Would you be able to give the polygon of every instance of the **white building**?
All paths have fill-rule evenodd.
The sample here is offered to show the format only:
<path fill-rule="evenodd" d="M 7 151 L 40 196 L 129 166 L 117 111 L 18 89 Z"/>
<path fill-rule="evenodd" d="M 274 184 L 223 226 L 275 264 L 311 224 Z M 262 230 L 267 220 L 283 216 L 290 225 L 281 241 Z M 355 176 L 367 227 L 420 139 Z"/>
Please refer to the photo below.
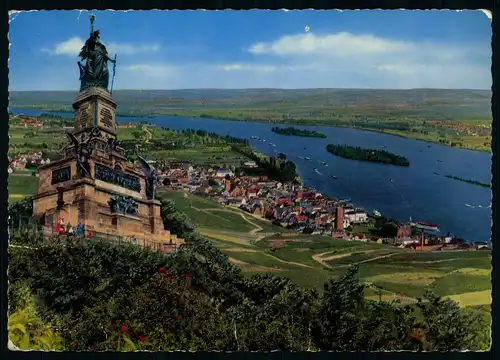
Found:
<path fill-rule="evenodd" d="M 228 175 L 231 176 L 233 176 L 233 172 L 230 170 L 222 169 L 220 169 L 216 171 L 216 177 L 219 178 L 223 178 Z"/>
<path fill-rule="evenodd" d="M 367 213 L 361 210 L 357 209 L 349 209 L 344 212 L 344 218 L 349 220 L 352 223 L 363 223 L 368 221 L 368 218 Z"/>

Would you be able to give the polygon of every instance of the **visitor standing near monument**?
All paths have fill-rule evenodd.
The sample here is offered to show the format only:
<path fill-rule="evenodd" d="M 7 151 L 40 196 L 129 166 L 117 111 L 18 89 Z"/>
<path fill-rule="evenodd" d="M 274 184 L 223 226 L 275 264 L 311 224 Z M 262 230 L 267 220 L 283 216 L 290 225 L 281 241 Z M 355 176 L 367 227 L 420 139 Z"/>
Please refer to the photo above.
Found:
<path fill-rule="evenodd" d="M 84 237 L 85 235 L 85 229 L 84 225 L 80 222 L 79 222 L 76 229 L 76 236 L 80 237 Z"/>

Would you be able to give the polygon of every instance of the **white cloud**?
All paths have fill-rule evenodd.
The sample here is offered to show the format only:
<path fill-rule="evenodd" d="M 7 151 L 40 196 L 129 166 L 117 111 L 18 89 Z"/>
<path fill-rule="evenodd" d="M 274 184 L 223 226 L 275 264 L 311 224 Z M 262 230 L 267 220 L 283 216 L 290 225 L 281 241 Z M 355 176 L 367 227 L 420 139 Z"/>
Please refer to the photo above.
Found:
<path fill-rule="evenodd" d="M 411 50 L 412 44 L 401 41 L 392 41 L 370 35 L 355 35 L 345 32 L 340 33 L 318 36 L 312 33 L 285 36 L 276 41 L 270 42 L 260 42 L 255 44 L 250 47 L 249 51 L 254 54 L 271 54 L 283 56 L 288 55 L 325 55 L 341 57 L 365 54 L 378 54 L 392 52 L 403 52 Z"/>
<path fill-rule="evenodd" d="M 246 64 L 236 63 L 235 64 L 217 65 L 216 68 L 227 72 L 240 71 L 244 71 L 259 72 L 266 73 L 276 71 L 277 67 L 273 65 Z"/>
<path fill-rule="evenodd" d="M 77 56 L 85 41 L 78 37 L 74 37 L 57 44 L 51 48 L 42 48 L 41 50 L 45 52 L 51 53 L 55 55 L 64 55 Z"/>
<path fill-rule="evenodd" d="M 115 43 L 111 42 L 113 43 L 105 44 L 107 49 L 110 54 L 131 55 L 139 53 L 150 52 L 156 52 L 160 49 L 160 45 L 156 44 L 142 45 L 138 45 L 123 43 Z M 57 55 L 77 56 L 85 42 L 85 40 L 81 38 L 77 37 L 73 37 L 58 44 L 51 48 L 43 48 L 42 51 L 51 53 Z"/>
<path fill-rule="evenodd" d="M 117 66 L 115 89 L 171 89 L 194 88 L 389 88 L 397 89 L 420 88 L 466 88 L 487 89 L 491 87 L 491 50 L 489 39 L 479 44 L 406 41 L 399 39 L 391 39 L 368 34 L 358 35 L 345 32 L 330 34 L 318 34 L 309 32 L 296 35 L 287 35 L 270 41 L 248 44 L 245 51 L 248 59 L 234 62 L 222 60 L 216 63 L 199 61 L 178 63 L 150 62 L 127 64 L 126 60 Z M 148 51 L 162 51 L 158 45 L 137 46 L 130 44 L 119 44 L 109 43 L 110 53 L 127 54 Z M 84 41 L 78 38 L 72 38 L 55 46 L 53 50 L 56 54 L 76 56 Z"/>
<path fill-rule="evenodd" d="M 490 68 L 491 48 L 487 42 L 480 44 L 427 42 L 407 41 L 380 37 L 368 34 L 357 35 L 345 32 L 320 35 L 312 33 L 283 36 L 273 41 L 257 42 L 246 49 L 257 58 L 261 58 L 273 64 L 277 62 L 281 64 L 279 72 L 288 72 L 290 76 L 306 79 L 314 88 L 331 81 L 330 87 L 360 87 L 405 88 L 428 87 L 442 88 L 446 87 L 459 88 L 491 88 L 491 77 Z"/>

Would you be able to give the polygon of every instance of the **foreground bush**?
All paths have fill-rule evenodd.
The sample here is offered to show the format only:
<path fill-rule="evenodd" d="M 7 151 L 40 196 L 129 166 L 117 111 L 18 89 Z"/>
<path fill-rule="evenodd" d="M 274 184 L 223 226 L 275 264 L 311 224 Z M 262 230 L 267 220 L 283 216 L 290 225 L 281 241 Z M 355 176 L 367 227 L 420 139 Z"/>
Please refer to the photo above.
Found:
<path fill-rule="evenodd" d="M 118 246 L 86 240 L 69 240 L 56 238 L 40 239 L 25 233 L 11 238 L 11 242 L 24 245 L 10 248 L 9 280 L 13 289 L 20 283 L 36 298 L 36 310 L 42 322 L 55 326 L 62 345 L 66 350 L 221 350 L 291 350 L 295 351 L 314 350 L 444 350 L 485 349 L 484 329 L 489 325 L 474 312 L 464 312 L 452 301 L 440 299 L 428 293 L 419 305 L 421 314 L 419 322 L 412 308 L 395 303 L 379 302 L 366 300 L 355 268 L 350 268 L 341 279 L 328 279 L 322 296 L 313 290 L 305 289 L 282 277 L 266 274 L 244 277 L 239 269 L 231 264 L 226 256 L 194 233 L 187 237 L 188 243 L 172 256 L 155 253 L 135 245 Z M 18 308 L 25 306 L 16 292 L 9 289 L 9 301 Z"/>

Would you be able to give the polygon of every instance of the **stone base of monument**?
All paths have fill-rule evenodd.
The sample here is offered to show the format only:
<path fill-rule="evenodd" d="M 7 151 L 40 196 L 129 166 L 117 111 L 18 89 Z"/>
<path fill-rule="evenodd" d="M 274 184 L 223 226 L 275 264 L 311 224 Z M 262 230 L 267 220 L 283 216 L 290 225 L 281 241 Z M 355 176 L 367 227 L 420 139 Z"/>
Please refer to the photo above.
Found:
<path fill-rule="evenodd" d="M 89 146 L 92 150 L 88 163 L 90 170 L 90 176 L 81 176 L 79 170 L 80 165 L 77 161 L 75 145 L 66 147 L 63 159 L 39 167 L 39 186 L 34 201 L 34 216 L 45 215 L 44 229 L 53 229 L 62 217 L 65 223 L 76 227 L 80 222 L 86 229 L 103 238 L 134 238 L 137 243 L 167 251 L 176 245 L 183 244 L 184 240 L 171 235 L 169 231 L 164 229 L 160 213 L 160 201 L 147 198 L 145 174 L 137 167 L 126 160 L 123 150 L 119 146 L 112 149 L 106 147 L 106 142 L 110 139 L 116 138 L 115 112 L 116 104 L 109 93 L 104 89 L 93 88 L 80 93 L 73 105 L 76 110 L 76 125 L 72 133 L 75 137 L 88 138 L 93 134 Z"/>

